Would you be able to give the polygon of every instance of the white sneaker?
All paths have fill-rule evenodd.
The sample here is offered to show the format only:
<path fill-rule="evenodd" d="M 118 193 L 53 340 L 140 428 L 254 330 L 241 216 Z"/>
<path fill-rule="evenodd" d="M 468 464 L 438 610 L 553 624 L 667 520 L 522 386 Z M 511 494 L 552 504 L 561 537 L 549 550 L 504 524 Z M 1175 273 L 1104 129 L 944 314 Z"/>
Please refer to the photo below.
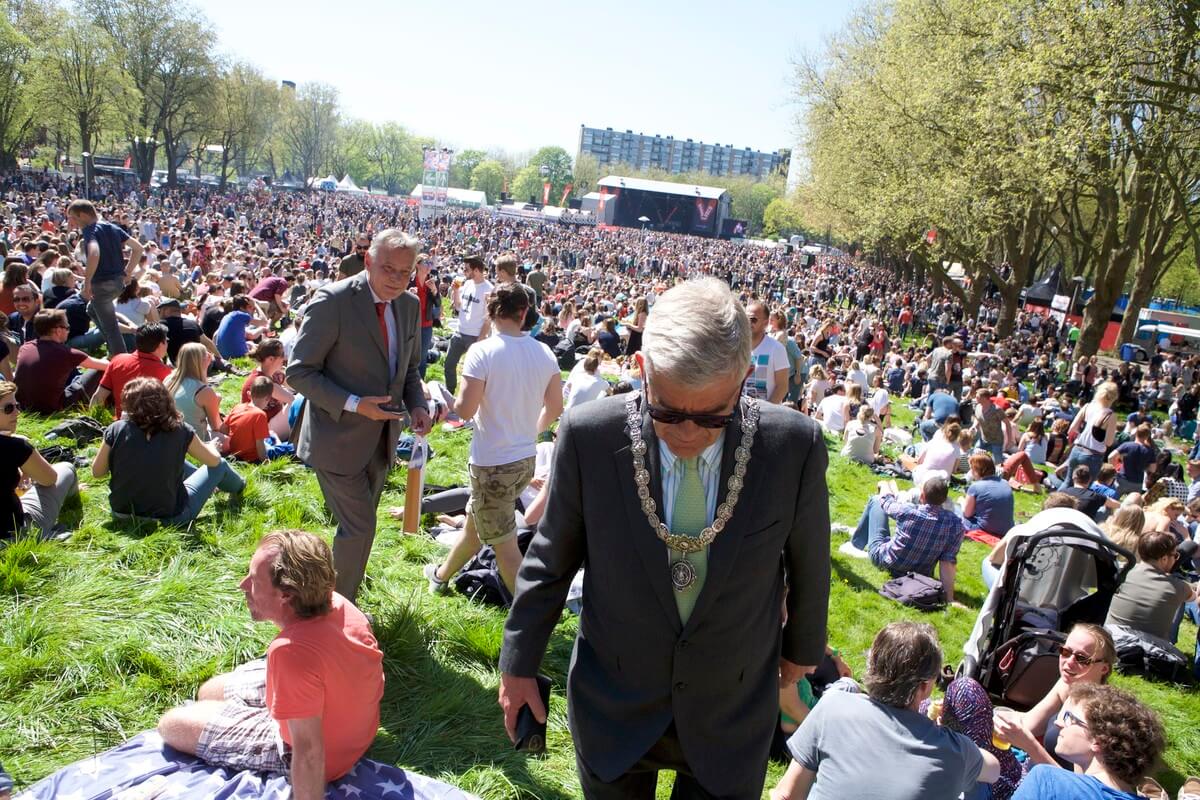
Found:
<path fill-rule="evenodd" d="M 853 528 L 845 524 L 836 522 L 831 524 L 830 529 L 832 533 L 840 533 L 848 535 L 853 534 L 854 530 Z"/>
<path fill-rule="evenodd" d="M 439 566 L 438 564 L 431 563 L 426 565 L 423 570 L 423 574 L 428 582 L 428 589 L 431 594 L 445 594 L 449 591 L 448 582 L 440 580 L 436 577 Z"/>
<path fill-rule="evenodd" d="M 847 541 L 838 548 L 838 551 L 843 554 L 851 557 L 863 559 L 868 559 L 869 555 L 866 551 L 855 547 L 851 541 Z"/>

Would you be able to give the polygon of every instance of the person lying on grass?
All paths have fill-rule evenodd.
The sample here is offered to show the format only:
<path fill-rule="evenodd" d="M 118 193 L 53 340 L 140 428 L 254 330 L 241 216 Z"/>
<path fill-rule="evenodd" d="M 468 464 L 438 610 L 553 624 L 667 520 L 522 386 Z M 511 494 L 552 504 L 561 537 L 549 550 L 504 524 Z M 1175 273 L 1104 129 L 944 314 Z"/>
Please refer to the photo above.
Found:
<path fill-rule="evenodd" d="M 295 800 L 317 800 L 325 797 L 326 784 L 347 774 L 372 744 L 380 721 L 379 705 L 383 692 L 382 654 L 367 617 L 334 590 L 335 575 L 332 553 L 324 539 L 300 530 L 279 530 L 263 536 L 250 562 L 248 574 L 240 584 L 252 620 L 271 622 L 281 630 L 269 646 L 265 657 L 209 679 L 199 689 L 196 702 L 167 711 L 157 727 L 166 744 L 215 766 L 288 775 Z"/>

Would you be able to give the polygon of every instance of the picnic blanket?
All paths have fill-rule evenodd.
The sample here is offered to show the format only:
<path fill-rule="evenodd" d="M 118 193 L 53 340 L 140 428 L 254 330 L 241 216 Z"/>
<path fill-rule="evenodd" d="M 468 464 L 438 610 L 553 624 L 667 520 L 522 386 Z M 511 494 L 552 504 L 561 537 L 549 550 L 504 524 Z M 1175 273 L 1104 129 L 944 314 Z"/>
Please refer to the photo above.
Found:
<path fill-rule="evenodd" d="M 166 746 L 156 731 L 142 733 L 114 749 L 63 768 L 16 795 L 17 800 L 122 800 L 126 797 L 147 800 L 182 798 L 190 800 L 290 800 L 292 793 L 287 779 L 282 776 L 212 767 L 197 759 Z M 473 796 L 447 784 L 398 768 L 363 758 L 350 773 L 328 786 L 326 800 L 477 800 Z"/>

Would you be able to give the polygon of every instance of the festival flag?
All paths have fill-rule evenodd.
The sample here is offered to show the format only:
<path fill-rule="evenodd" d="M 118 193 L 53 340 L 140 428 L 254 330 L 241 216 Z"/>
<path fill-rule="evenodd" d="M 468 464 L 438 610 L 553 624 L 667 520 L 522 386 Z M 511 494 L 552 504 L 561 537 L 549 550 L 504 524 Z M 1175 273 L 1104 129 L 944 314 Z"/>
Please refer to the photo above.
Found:
<path fill-rule="evenodd" d="M 568 183 L 565 187 L 561 197 L 559 205 L 561 206 L 565 206 L 568 196 L 573 188 L 573 183 Z"/>
<path fill-rule="evenodd" d="M 548 205 L 549 201 L 551 186 L 550 181 L 544 181 L 544 187 L 542 205 Z"/>

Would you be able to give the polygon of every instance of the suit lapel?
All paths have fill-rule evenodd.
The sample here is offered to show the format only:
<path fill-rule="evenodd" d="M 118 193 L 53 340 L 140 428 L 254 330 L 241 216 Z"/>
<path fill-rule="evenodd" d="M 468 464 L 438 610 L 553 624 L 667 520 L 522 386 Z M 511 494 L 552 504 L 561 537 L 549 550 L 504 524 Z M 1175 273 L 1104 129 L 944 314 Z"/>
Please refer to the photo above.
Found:
<path fill-rule="evenodd" d="M 707 576 L 685 630 L 691 629 L 703 616 L 721 591 L 735 563 L 742 538 L 746 531 L 746 522 L 751 504 L 754 477 L 756 473 L 753 467 L 753 445 L 752 456 L 733 516 L 722 532 L 718 534 L 709 547 Z M 727 428 L 723 445 L 717 508 L 726 501 L 728 483 L 736 463 L 735 452 L 741 441 L 742 429 L 742 405 L 739 401 L 733 420 Z"/>
<path fill-rule="evenodd" d="M 408 326 L 404 309 L 404 305 L 401 301 L 402 295 L 393 300 L 389 305 L 394 320 L 397 341 L 396 346 L 397 361 L 396 369 L 389 386 L 389 394 L 398 401 L 403 395 L 403 385 L 407 370 L 407 359 L 404 346 L 405 336 Z M 411 346 L 419 346 L 420 340 L 418 330 L 418 338 Z"/>
<path fill-rule="evenodd" d="M 652 590 L 676 633 L 682 628 L 670 581 L 669 560 L 667 548 L 650 526 L 637 495 L 631 450 L 628 444 L 614 453 L 621 494 L 624 499 L 629 522 L 629 531 L 649 578 Z M 642 436 L 647 448 L 645 459 L 651 478 L 649 487 L 661 519 L 666 520 L 663 512 L 661 470 L 658 440 L 654 434 L 652 422 L 647 415 L 643 415 Z"/>

